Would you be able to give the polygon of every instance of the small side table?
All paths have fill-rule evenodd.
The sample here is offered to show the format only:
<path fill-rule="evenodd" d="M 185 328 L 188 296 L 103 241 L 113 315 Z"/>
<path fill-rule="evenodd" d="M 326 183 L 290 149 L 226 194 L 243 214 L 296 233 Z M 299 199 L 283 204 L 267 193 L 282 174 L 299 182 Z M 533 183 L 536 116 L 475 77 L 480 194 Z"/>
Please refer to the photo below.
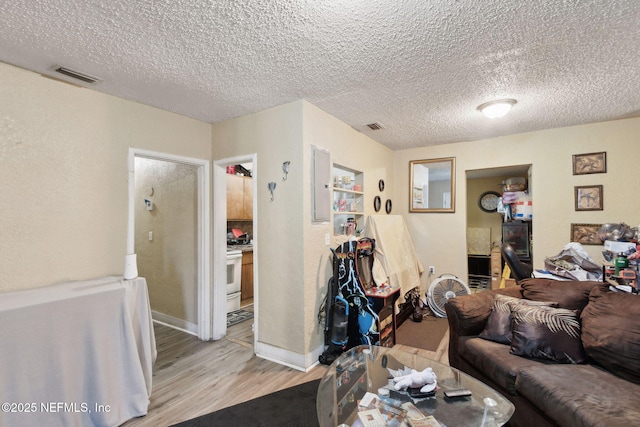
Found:
<path fill-rule="evenodd" d="M 378 315 L 378 329 L 380 334 L 379 341 L 379 346 L 392 347 L 396 344 L 396 319 L 394 306 L 396 301 L 400 295 L 400 287 L 386 287 L 384 288 L 373 288 L 365 292 L 374 310 Z"/>

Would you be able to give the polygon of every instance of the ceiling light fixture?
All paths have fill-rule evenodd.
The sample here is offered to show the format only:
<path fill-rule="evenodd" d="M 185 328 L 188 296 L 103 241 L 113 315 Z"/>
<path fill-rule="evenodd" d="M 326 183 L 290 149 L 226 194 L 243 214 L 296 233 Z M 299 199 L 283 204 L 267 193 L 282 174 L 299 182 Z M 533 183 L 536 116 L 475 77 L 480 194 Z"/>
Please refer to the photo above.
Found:
<path fill-rule="evenodd" d="M 502 99 L 488 102 L 478 106 L 478 110 L 482 112 L 486 117 L 491 118 L 499 118 L 505 116 L 517 102 L 513 99 Z"/>

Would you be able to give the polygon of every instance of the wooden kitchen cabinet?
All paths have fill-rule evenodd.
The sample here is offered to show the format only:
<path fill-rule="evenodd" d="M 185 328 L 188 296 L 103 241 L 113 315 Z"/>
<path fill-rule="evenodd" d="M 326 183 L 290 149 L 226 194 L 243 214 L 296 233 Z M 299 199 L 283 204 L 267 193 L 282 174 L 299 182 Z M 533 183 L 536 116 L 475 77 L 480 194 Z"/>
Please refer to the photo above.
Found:
<path fill-rule="evenodd" d="M 227 185 L 227 220 L 252 220 L 253 199 L 252 194 L 252 178 L 248 177 L 228 174 L 226 177 Z"/>
<path fill-rule="evenodd" d="M 253 208 L 253 198 L 252 189 L 253 183 L 251 177 L 244 177 L 243 188 L 243 218 L 248 220 L 252 220 Z"/>
<path fill-rule="evenodd" d="M 243 251 L 242 254 L 241 281 L 241 302 L 253 298 L 253 251 Z"/>

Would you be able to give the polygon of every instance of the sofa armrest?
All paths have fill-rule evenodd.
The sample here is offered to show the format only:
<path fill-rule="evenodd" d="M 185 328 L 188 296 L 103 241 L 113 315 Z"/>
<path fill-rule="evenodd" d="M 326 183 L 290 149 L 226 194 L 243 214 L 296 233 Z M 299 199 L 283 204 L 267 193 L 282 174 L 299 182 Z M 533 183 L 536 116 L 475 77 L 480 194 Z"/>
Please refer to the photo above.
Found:
<path fill-rule="evenodd" d="M 518 298 L 522 298 L 522 292 L 520 286 L 515 286 L 498 290 L 484 291 L 473 294 L 463 296 L 459 296 L 448 300 L 444 307 L 446 312 L 449 325 L 449 362 L 451 366 L 458 366 L 458 346 L 459 338 L 465 336 L 474 336 L 480 334 L 484 328 L 493 306 L 494 296 L 497 293 Z"/>

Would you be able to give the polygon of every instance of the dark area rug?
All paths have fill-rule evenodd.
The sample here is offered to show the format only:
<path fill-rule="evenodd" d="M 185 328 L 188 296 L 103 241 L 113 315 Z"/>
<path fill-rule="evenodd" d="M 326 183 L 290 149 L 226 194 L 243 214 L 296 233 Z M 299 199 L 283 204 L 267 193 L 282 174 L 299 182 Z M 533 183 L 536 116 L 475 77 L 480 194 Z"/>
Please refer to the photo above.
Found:
<path fill-rule="evenodd" d="M 227 327 L 228 327 L 253 318 L 255 314 L 251 311 L 241 309 L 239 310 L 227 313 Z"/>
<path fill-rule="evenodd" d="M 270 427 L 277 426 L 298 427 L 313 427 L 318 426 L 316 407 L 316 397 L 319 380 L 315 380 L 286 389 L 205 415 L 177 424 L 173 427 L 235 426 L 250 427 Z M 238 385 L 244 387 L 250 386 L 250 384 Z"/>
<path fill-rule="evenodd" d="M 405 320 L 396 332 L 396 343 L 432 351 L 436 351 L 440 343 L 444 337 L 448 329 L 448 322 L 446 318 L 440 318 L 432 316 L 427 316 L 420 322 L 415 322 L 410 319 Z"/>

